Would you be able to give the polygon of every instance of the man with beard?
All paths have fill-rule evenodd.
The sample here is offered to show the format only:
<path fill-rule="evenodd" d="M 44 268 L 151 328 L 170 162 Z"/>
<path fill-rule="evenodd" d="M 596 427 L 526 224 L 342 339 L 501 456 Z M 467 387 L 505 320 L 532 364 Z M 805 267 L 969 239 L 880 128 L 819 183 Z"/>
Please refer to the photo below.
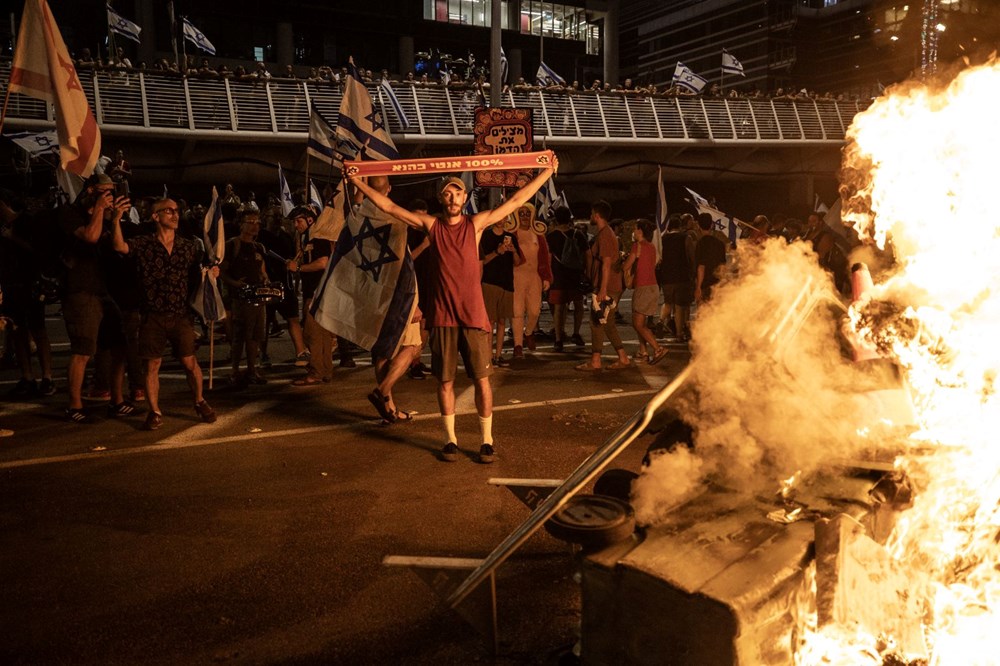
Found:
<path fill-rule="evenodd" d="M 554 158 L 552 164 L 495 209 L 481 212 L 471 216 L 461 213 L 468 196 L 463 180 L 455 176 L 442 179 L 437 195 L 444 210 L 436 216 L 411 212 L 370 187 L 359 176 L 351 176 L 351 181 L 381 210 L 413 227 L 425 229 L 432 239 L 429 251 L 432 267 L 429 293 L 423 300 L 423 313 L 431 330 L 432 372 L 439 381 L 438 400 L 445 428 L 446 443 L 441 452 L 442 459 L 449 462 L 457 461 L 459 452 L 455 430 L 455 400 L 454 387 L 458 358 L 461 354 L 468 375 L 473 382 L 482 438 L 478 461 L 489 464 L 495 460 L 492 432 L 493 397 L 489 378 L 492 373 L 489 324 L 480 286 L 479 240 L 484 230 L 511 214 L 530 199 L 550 177 L 558 163 Z"/>

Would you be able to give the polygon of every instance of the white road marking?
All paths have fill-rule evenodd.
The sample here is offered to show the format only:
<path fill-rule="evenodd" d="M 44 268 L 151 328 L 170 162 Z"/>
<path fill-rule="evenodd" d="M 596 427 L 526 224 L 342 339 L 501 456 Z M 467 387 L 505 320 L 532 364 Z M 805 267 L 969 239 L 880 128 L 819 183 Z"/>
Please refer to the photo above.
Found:
<path fill-rule="evenodd" d="M 281 430 L 197 439 L 194 438 L 207 432 L 206 425 L 193 426 L 178 434 L 151 445 L 114 450 L 0 462 L 0 470 L 54 463 L 79 461 L 196 447 L 281 437 L 293 437 L 297 435 L 374 427 L 379 427 L 380 420 L 366 420 L 352 423 Z M 620 393 L 606 393 L 552 400 L 547 400 L 494 407 L 495 412 L 538 407 L 648 395 L 655 392 L 649 389 Z M 221 417 L 208 432 L 230 425 L 237 418 L 260 412 L 280 404 L 276 401 L 262 401 L 251 403 L 236 411 Z M 436 414 L 423 414 L 414 416 L 413 421 L 441 418 Z M 475 414 L 475 405 L 468 409 L 460 412 L 456 409 L 456 414 Z"/>

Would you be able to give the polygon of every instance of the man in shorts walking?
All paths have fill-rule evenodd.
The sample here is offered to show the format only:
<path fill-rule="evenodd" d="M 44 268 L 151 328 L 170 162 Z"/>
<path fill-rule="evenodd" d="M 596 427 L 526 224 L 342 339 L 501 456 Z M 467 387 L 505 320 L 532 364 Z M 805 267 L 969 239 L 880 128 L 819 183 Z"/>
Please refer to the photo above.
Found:
<path fill-rule="evenodd" d="M 440 183 L 438 197 L 443 209 L 439 215 L 411 212 L 372 188 L 359 177 L 353 175 L 350 180 L 381 210 L 413 227 L 424 229 L 433 240 L 428 251 L 431 266 L 428 295 L 421 295 L 422 309 L 431 331 L 432 373 L 439 380 L 438 399 L 446 435 L 446 443 L 441 452 L 442 459 L 449 462 L 457 461 L 459 453 L 455 431 L 455 398 L 454 387 L 458 357 L 462 357 L 468 375 L 473 382 L 482 438 L 478 461 L 491 464 L 496 458 L 492 433 L 493 396 L 489 378 L 492 373 L 489 322 L 480 286 L 480 270 L 479 241 L 484 230 L 512 213 L 531 198 L 550 177 L 558 163 L 554 158 L 551 164 L 497 208 L 469 216 L 461 212 L 468 196 L 463 180 L 449 176 Z"/>
<path fill-rule="evenodd" d="M 152 205 L 152 217 L 155 227 L 155 234 L 138 236 L 127 241 L 123 238 L 119 219 L 113 229 L 113 244 L 115 251 L 134 256 L 144 298 L 141 306 L 142 318 L 139 333 L 139 354 L 146 364 L 146 393 L 149 409 L 143 428 L 147 430 L 156 430 L 162 426 L 163 419 L 159 403 L 159 371 L 167 342 L 181 362 L 194 398 L 194 410 L 204 423 L 216 421 L 216 413 L 203 397 L 203 375 L 195 357 L 195 345 L 193 321 L 189 307 L 190 296 L 201 280 L 200 248 L 192 241 L 177 234 L 179 215 L 177 203 L 170 199 L 159 199 Z M 217 266 L 210 269 L 217 278 L 219 271 Z"/>

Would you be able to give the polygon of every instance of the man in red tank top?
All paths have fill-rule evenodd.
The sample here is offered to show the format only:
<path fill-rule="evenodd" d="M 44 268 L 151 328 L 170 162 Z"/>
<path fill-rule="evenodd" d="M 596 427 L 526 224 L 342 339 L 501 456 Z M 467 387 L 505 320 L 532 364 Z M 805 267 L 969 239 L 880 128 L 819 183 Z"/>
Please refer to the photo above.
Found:
<path fill-rule="evenodd" d="M 469 216 L 462 213 L 468 194 L 461 179 L 453 177 L 444 178 L 439 186 L 438 197 L 443 209 L 438 215 L 409 211 L 373 189 L 359 177 L 351 177 L 351 182 L 380 209 L 411 226 L 425 231 L 431 237 L 431 245 L 426 251 L 429 256 L 429 294 L 420 294 L 421 307 L 431 333 L 432 373 L 439 380 L 438 400 L 445 428 L 446 443 L 441 452 L 442 459 L 449 462 L 457 461 L 459 453 L 455 431 L 455 402 L 454 385 L 459 355 L 463 361 L 467 375 L 473 381 L 483 443 L 479 452 L 479 462 L 490 463 L 496 459 L 492 431 L 493 396 L 489 378 L 492 372 L 489 324 L 480 286 L 479 240 L 483 231 L 514 212 L 533 197 L 558 166 L 558 160 L 553 158 L 551 166 L 543 169 L 529 182 L 498 207 Z"/>

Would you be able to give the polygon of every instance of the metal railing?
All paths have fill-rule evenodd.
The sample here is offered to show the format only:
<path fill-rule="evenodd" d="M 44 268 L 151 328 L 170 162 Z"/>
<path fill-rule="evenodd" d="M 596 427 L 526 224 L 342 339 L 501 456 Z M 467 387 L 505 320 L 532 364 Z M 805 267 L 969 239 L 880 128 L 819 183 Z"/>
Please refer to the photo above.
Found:
<path fill-rule="evenodd" d="M 853 116 L 864 108 L 859 102 L 797 99 L 679 97 L 555 92 L 538 90 L 513 90 L 503 92 L 502 106 L 533 109 L 535 137 L 560 143 L 612 141 L 663 143 L 690 142 L 842 142 Z M 298 140 L 308 132 L 310 105 L 314 105 L 330 122 L 335 122 L 343 92 L 336 84 L 290 80 L 248 81 L 215 78 L 207 79 L 152 73 L 110 71 L 80 72 L 80 80 L 101 127 L 155 134 L 227 135 L 236 140 L 270 135 L 278 139 Z M 382 107 L 391 133 L 400 140 L 466 141 L 473 134 L 474 112 L 482 100 L 477 89 L 397 84 L 393 89 L 411 125 L 406 132 L 380 87 L 370 84 L 369 91 Z M 53 109 L 46 103 L 14 93 L 8 102 L 8 117 L 21 126 L 53 122 Z M 10 61 L 0 62 L 0 81 L 9 81 Z"/>

